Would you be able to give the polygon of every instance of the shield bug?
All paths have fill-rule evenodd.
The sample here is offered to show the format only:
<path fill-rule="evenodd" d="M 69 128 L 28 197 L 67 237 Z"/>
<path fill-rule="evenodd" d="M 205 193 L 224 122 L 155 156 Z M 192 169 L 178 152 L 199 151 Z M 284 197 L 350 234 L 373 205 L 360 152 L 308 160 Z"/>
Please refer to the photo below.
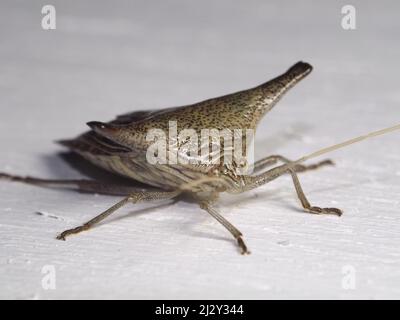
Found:
<path fill-rule="evenodd" d="M 201 139 L 201 144 L 171 135 L 171 123 L 175 124 L 173 131 L 180 132 L 185 131 L 191 135 L 199 134 L 205 130 L 232 132 L 236 130 L 255 130 L 262 117 L 269 112 L 286 92 L 312 71 L 312 67 L 309 63 L 298 62 L 280 76 L 253 88 L 186 106 L 150 111 L 138 111 L 119 116 L 115 120 L 106 123 L 94 121 L 87 124 L 92 129 L 73 139 L 59 142 L 94 164 L 114 173 L 143 183 L 150 188 L 140 189 L 136 187 L 114 185 L 92 180 L 52 180 L 15 176 L 1 173 L 0 178 L 46 187 L 71 187 L 83 191 L 124 196 L 124 198 L 113 206 L 80 226 L 65 231 L 58 235 L 56 239 L 65 240 L 67 236 L 87 230 L 126 204 L 152 200 L 176 198 L 183 193 L 190 194 L 200 206 L 225 227 L 235 238 L 242 254 L 249 254 L 241 232 L 221 215 L 213 206 L 221 192 L 240 193 L 256 188 L 273 180 L 286 173 L 291 175 L 297 194 L 305 211 L 315 214 L 330 214 L 341 216 L 342 210 L 335 208 L 325 208 L 311 205 L 304 194 L 298 178 L 297 173 L 333 164 L 329 159 L 315 164 L 303 165 L 304 161 L 370 137 L 400 129 L 399 125 L 371 133 L 318 151 L 294 161 L 279 155 L 272 155 L 250 164 L 242 159 L 229 157 L 225 150 L 232 150 L 232 145 L 225 140 L 219 147 L 225 151 L 221 154 L 213 151 L 221 139 Z M 160 141 L 163 148 L 158 148 L 156 158 L 162 153 L 166 161 L 156 162 L 149 161 L 149 149 L 155 145 L 148 135 L 152 130 L 162 134 L 168 132 L 168 141 Z M 237 140 L 242 143 L 248 141 L 241 135 Z M 199 152 L 200 148 L 206 152 Z M 212 154 L 213 161 L 209 161 Z M 232 161 L 223 161 L 228 158 Z M 235 140 L 235 135 L 230 137 Z"/>

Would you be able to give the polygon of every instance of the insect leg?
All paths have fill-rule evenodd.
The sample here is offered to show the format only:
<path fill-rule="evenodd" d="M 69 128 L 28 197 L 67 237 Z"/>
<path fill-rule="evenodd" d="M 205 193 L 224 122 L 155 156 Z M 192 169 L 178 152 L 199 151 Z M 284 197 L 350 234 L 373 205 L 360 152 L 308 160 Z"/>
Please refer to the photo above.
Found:
<path fill-rule="evenodd" d="M 61 240 L 65 240 L 66 237 L 72 234 L 74 234 L 90 229 L 94 225 L 103 220 L 109 216 L 117 210 L 122 207 L 128 203 L 137 203 L 143 201 L 150 201 L 155 200 L 170 199 L 175 197 L 181 193 L 181 191 L 149 191 L 147 192 L 136 192 L 131 194 L 105 211 L 99 215 L 88 221 L 82 225 L 72 229 L 66 230 L 57 236 L 57 239 Z"/>
<path fill-rule="evenodd" d="M 44 179 L 32 177 L 27 176 L 27 177 L 16 176 L 3 173 L 0 173 L 0 179 L 3 179 L 11 181 L 15 181 L 37 186 L 49 188 L 58 188 L 75 189 L 82 192 L 95 193 L 111 195 L 115 195 L 126 196 L 135 191 L 143 191 L 143 189 L 127 185 L 123 185 L 109 184 L 98 181 L 81 179 L 82 180 L 60 180 Z"/>
<path fill-rule="evenodd" d="M 233 236 L 237 241 L 242 254 L 250 254 L 250 250 L 249 252 L 242 237 L 242 233 L 234 226 L 227 220 L 217 211 L 212 206 L 209 201 L 201 200 L 203 201 L 199 201 L 199 204 L 201 208 L 205 210 L 213 217 L 225 227 Z"/>
<path fill-rule="evenodd" d="M 269 167 L 276 164 L 279 161 L 283 161 L 281 162 L 288 163 L 292 161 L 280 155 L 273 155 L 259 160 L 254 163 L 254 167 L 253 172 L 258 172 L 267 167 Z M 334 165 L 333 161 L 329 159 L 327 159 L 317 163 L 309 165 L 303 165 L 299 164 L 295 166 L 295 171 L 298 172 L 302 172 L 310 170 L 314 170 L 323 166 L 328 165 Z"/>
<path fill-rule="evenodd" d="M 289 169 L 298 197 L 305 211 L 309 212 L 313 214 L 331 214 L 339 216 L 343 215 L 342 214 L 342 210 L 341 210 L 337 208 L 323 208 L 315 206 L 312 206 L 306 197 L 302 189 L 300 182 L 296 173 L 293 169 Z"/>
<path fill-rule="evenodd" d="M 296 171 L 287 164 L 286 164 L 273 168 L 261 174 L 254 176 L 248 176 L 244 177 L 244 186 L 237 190 L 228 190 L 233 193 L 238 192 L 244 192 L 258 187 L 269 182 L 274 180 L 282 175 L 286 173 L 290 173 L 298 196 L 305 211 L 315 214 L 331 214 L 340 216 L 343 212 L 339 209 L 335 208 L 323 208 L 311 205 L 307 199 L 303 191 L 298 178 Z"/>

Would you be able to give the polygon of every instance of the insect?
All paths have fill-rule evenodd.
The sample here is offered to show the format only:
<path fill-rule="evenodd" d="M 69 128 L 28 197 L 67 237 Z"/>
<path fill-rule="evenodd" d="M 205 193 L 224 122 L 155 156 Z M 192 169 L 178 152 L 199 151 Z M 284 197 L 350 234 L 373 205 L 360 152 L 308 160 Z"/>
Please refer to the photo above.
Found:
<path fill-rule="evenodd" d="M 92 129 L 73 139 L 59 142 L 94 164 L 112 172 L 146 184 L 148 188 L 140 188 L 110 184 L 93 180 L 51 180 L 28 177 L 23 177 L 0 173 L 0 178 L 45 187 L 61 187 L 74 188 L 81 191 L 124 196 L 122 200 L 92 219 L 77 227 L 63 231 L 56 238 L 64 241 L 70 235 L 87 230 L 125 205 L 131 203 L 177 198 L 183 194 L 187 194 L 193 197 L 199 205 L 227 229 L 235 239 L 242 254 L 250 253 L 244 241 L 242 233 L 215 209 L 214 204 L 222 192 L 234 194 L 245 192 L 265 184 L 285 174 L 291 175 L 297 195 L 304 210 L 313 214 L 328 214 L 342 216 L 342 211 L 337 208 L 327 208 L 311 205 L 307 199 L 300 184 L 297 173 L 333 164 L 331 160 L 326 160 L 310 165 L 302 165 L 304 161 L 370 137 L 400 129 L 399 125 L 371 133 L 318 151 L 294 161 L 279 155 L 268 156 L 251 164 L 253 169 L 251 174 L 237 174 L 237 169 L 244 164 L 233 161 L 227 164 L 221 161 L 214 163 L 176 163 L 150 164 L 146 156 L 149 145 L 146 136 L 149 130 L 156 128 L 167 130 L 170 122 L 175 121 L 179 130 L 190 128 L 198 132 L 205 128 L 230 129 L 256 129 L 257 125 L 264 115 L 269 112 L 286 92 L 312 71 L 312 67 L 309 63 L 298 62 L 281 75 L 265 83 L 253 88 L 186 106 L 149 111 L 138 111 L 123 115 L 108 123 L 94 121 L 87 124 Z M 186 157 L 186 153 L 179 155 Z"/>

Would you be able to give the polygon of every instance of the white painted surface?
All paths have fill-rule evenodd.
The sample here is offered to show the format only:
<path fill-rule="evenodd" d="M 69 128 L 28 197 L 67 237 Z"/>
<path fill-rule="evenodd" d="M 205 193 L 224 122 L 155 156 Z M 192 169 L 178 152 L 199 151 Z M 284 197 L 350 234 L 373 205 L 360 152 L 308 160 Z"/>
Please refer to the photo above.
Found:
<path fill-rule="evenodd" d="M 126 111 L 181 105 L 254 86 L 281 73 L 299 59 L 312 63 L 316 69 L 304 82 L 292 90 L 262 122 L 257 135 L 257 156 L 280 154 L 294 158 L 327 145 L 399 122 L 400 98 L 398 77 L 400 52 L 398 6 L 395 1 L 352 1 L 357 10 L 357 31 L 344 31 L 340 24 L 342 3 L 249 1 L 201 1 L 150 1 L 145 5 L 128 1 L 99 2 L 95 1 L 50 1 L 57 9 L 57 30 L 44 32 L 41 28 L 41 1 L 2 1 L 0 5 L 0 171 L 56 178 L 76 178 L 82 176 L 56 155 L 63 149 L 51 141 L 76 136 L 89 120 L 107 120 Z M 342 218 L 310 215 L 301 211 L 289 177 L 284 177 L 259 189 L 237 197 L 224 196 L 219 206 L 222 213 L 243 232 L 252 252 L 251 256 L 241 256 L 229 234 L 214 220 L 192 203 L 140 205 L 125 208 L 93 230 L 62 242 L 54 239 L 58 232 L 82 223 L 116 202 L 119 198 L 49 190 L 0 181 L 0 298 L 17 299 L 90 298 L 253 298 L 257 299 L 274 298 L 400 298 L 400 224 L 399 220 L 400 169 L 399 132 L 344 149 L 331 155 L 338 166 L 301 175 L 301 180 L 310 201 L 316 205 L 341 207 L 345 212 Z M 56 273 L 56 290 L 42 289 L 43 269 L 46 265 L 54 266 Z M 346 290 L 349 278 L 344 277 L 348 271 L 355 271 L 355 289 Z"/>

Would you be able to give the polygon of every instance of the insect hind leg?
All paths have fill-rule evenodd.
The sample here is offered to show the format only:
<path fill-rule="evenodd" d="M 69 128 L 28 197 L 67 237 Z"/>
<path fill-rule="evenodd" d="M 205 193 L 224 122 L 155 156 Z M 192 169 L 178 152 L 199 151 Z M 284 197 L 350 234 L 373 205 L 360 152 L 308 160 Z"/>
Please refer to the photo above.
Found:
<path fill-rule="evenodd" d="M 45 179 L 27 176 L 25 177 L 15 175 L 11 175 L 4 173 L 0 173 L 0 179 L 11 181 L 19 182 L 31 185 L 48 188 L 55 188 L 70 189 L 75 190 L 81 192 L 92 193 L 96 193 L 110 195 L 126 196 L 130 194 L 135 191 L 144 191 L 145 189 L 134 186 L 112 184 L 98 181 L 94 180 L 82 179 L 75 180 L 61 179 Z"/>

